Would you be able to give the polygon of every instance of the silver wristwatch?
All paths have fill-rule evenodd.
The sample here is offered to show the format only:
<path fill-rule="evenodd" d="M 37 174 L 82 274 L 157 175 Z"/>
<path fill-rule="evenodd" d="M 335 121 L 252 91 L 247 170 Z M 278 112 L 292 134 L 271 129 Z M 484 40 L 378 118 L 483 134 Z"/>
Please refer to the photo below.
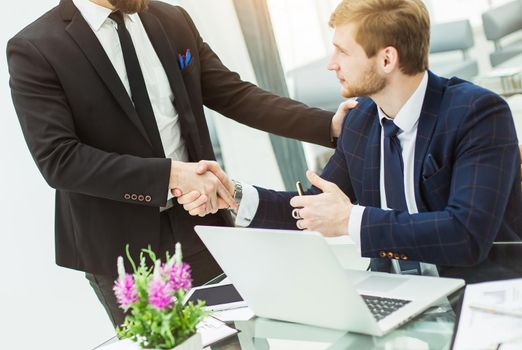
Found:
<path fill-rule="evenodd" d="M 234 190 L 233 197 L 234 201 L 237 203 L 238 209 L 242 199 L 243 191 L 241 183 L 235 180 L 231 180 L 234 184 Z M 233 209 L 230 209 L 231 212 L 237 215 L 237 211 L 236 213 Z"/>

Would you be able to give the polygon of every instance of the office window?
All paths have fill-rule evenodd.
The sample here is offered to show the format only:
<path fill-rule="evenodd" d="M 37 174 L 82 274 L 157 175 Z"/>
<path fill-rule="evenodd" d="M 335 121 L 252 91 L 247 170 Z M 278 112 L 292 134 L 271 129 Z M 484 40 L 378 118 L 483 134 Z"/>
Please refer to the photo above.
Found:
<path fill-rule="evenodd" d="M 274 31 L 276 38 L 284 70 L 288 71 L 306 64 L 325 56 L 330 52 L 332 30 L 328 26 L 328 21 L 330 14 L 337 4 L 338 0 L 267 0 Z"/>

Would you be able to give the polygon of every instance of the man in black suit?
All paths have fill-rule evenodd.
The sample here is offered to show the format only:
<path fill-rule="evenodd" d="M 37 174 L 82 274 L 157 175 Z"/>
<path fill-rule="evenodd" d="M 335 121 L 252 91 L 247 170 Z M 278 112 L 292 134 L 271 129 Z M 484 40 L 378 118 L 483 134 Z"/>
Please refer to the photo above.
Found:
<path fill-rule="evenodd" d="M 224 200 L 233 206 L 232 188 L 221 183 L 212 173 L 196 175 L 196 161 L 214 158 L 203 109 L 205 105 L 237 121 L 259 129 L 332 147 L 331 137 L 339 135 L 343 113 L 338 113 L 332 123 L 332 114 L 268 93 L 249 83 L 241 81 L 239 75 L 228 70 L 201 37 L 187 13 L 182 8 L 155 1 L 139 0 L 61 0 L 60 4 L 24 29 L 8 42 L 7 52 L 13 101 L 30 151 L 44 178 L 56 191 L 56 261 L 58 265 L 83 271 L 115 326 L 123 322 L 123 313 L 117 306 L 112 290 L 118 256 L 123 254 L 125 245 L 129 243 L 132 256 L 136 259 L 140 249 L 149 245 L 161 256 L 178 241 L 183 244 L 185 260 L 192 265 L 194 284 L 199 284 L 220 273 L 219 268 L 193 230 L 195 224 L 227 225 L 231 223 L 226 211 L 217 211 L 217 199 Z M 172 198 L 171 189 L 178 189 L 182 194 L 196 189 L 208 195 L 210 209 L 214 214 L 204 218 L 189 216 Z"/>

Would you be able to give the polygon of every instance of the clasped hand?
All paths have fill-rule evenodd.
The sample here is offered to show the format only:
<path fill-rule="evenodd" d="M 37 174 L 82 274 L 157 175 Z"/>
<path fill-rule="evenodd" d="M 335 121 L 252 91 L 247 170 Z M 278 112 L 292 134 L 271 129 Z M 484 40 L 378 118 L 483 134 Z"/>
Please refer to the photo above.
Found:
<path fill-rule="evenodd" d="M 336 184 L 326 181 L 312 171 L 307 171 L 306 175 L 310 182 L 322 191 L 322 193 L 315 195 L 296 196 L 291 199 L 290 204 L 297 211 L 299 218 L 296 224 L 299 229 L 314 231 L 318 231 L 325 236 L 330 237 L 344 235 L 348 234 L 348 224 L 351 212 L 353 206 L 350 200 L 339 188 Z M 219 196 L 214 199 L 216 202 L 209 206 L 209 202 L 213 200 L 209 196 L 196 190 L 183 194 L 180 192 L 175 193 L 179 203 L 192 215 L 204 216 L 212 212 L 211 210 L 217 206 L 218 209 L 229 208 L 230 204 L 223 197 Z M 232 183 L 216 162 L 204 161 L 200 161 L 196 170 L 197 174 L 207 174 L 210 172 L 216 176 L 222 183 L 227 183 L 231 193 L 233 189 Z"/>
<path fill-rule="evenodd" d="M 198 163 L 189 163 L 176 161 L 172 161 L 171 173 L 169 187 L 175 197 L 178 197 L 178 202 L 192 215 L 196 215 L 203 216 L 210 213 L 216 213 L 218 209 L 229 208 L 237 209 L 237 205 L 233 198 L 234 186 L 232 182 L 221 169 L 216 162 L 206 161 L 202 161 Z"/>

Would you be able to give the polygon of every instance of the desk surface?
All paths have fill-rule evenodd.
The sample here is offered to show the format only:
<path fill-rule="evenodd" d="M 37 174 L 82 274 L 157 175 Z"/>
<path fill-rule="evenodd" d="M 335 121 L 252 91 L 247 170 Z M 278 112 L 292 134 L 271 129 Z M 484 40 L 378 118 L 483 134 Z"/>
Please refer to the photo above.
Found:
<path fill-rule="evenodd" d="M 390 350 L 395 349 L 406 350 L 410 349 L 421 350 L 443 350 L 450 349 L 458 313 L 464 290 L 463 288 L 453 294 L 403 326 L 382 337 L 376 337 L 315 327 L 260 318 L 256 318 L 249 321 L 238 321 L 228 324 L 240 331 L 237 335 L 214 344 L 206 349 L 217 350 L 232 350 L 239 349 L 246 350 L 291 349 L 329 349 L 333 350 L 350 349 L 375 349 Z M 116 341 L 115 337 L 94 349 L 97 349 L 103 345 Z M 216 283 L 219 279 L 208 282 L 208 284 Z"/>

